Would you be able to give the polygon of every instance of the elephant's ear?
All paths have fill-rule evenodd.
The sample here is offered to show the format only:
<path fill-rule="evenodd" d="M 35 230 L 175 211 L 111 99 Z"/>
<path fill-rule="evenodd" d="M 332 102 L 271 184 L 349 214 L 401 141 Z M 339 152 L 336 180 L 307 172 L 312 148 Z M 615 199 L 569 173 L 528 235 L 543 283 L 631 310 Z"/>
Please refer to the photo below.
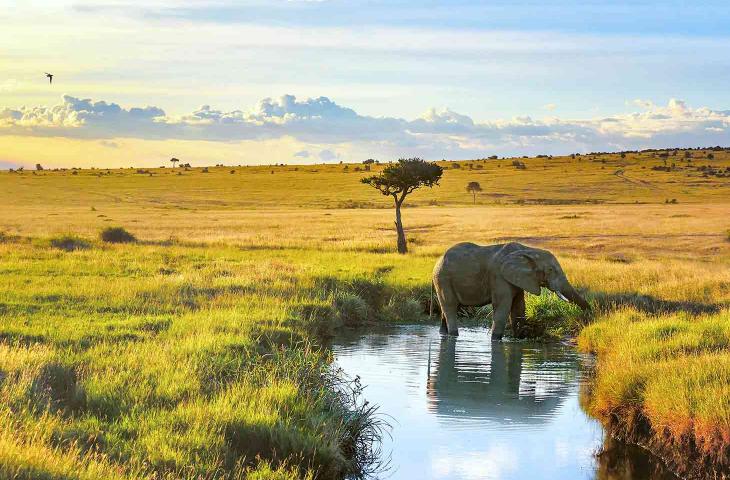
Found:
<path fill-rule="evenodd" d="M 527 252 L 518 251 L 509 254 L 504 259 L 501 266 L 501 272 L 508 282 L 526 291 L 535 295 L 540 295 L 541 291 L 536 263 Z"/>

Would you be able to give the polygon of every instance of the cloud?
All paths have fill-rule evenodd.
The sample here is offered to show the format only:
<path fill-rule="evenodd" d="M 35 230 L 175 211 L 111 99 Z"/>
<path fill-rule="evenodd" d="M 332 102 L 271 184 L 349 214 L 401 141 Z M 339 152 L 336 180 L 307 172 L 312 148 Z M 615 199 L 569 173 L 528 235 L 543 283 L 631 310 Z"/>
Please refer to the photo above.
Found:
<path fill-rule="evenodd" d="M 62 103 L 51 107 L 42 106 L 0 109 L 0 128 L 15 134 L 76 136 L 88 138 L 104 138 L 116 136 L 129 136 L 133 137 L 144 136 L 149 127 L 159 118 L 164 118 L 166 112 L 156 107 L 136 107 L 125 109 L 115 103 L 108 103 L 104 101 L 93 102 L 89 99 L 81 99 L 66 95 L 62 95 Z"/>
<path fill-rule="evenodd" d="M 349 159 L 349 155 L 390 157 L 420 155 L 429 158 L 461 158 L 488 154 L 555 154 L 576 152 L 726 144 L 730 143 L 730 111 L 713 110 L 707 107 L 693 108 L 680 99 L 670 99 L 664 108 L 646 101 L 635 101 L 639 111 L 606 117 L 581 120 L 570 120 L 551 117 L 537 119 L 527 116 L 484 122 L 479 122 L 466 115 L 447 109 L 429 109 L 421 117 L 411 120 L 389 117 L 375 117 L 362 115 L 323 96 L 301 100 L 292 95 L 285 95 L 277 99 L 265 98 L 249 110 L 220 110 L 205 105 L 189 114 L 175 117 L 154 106 L 126 108 L 116 104 L 64 95 L 59 105 L 0 109 L 0 135 L 46 136 L 104 140 L 123 138 L 151 140 L 179 140 L 224 142 L 272 140 L 290 138 L 306 147 L 290 153 L 299 158 L 316 158 L 322 161 Z M 112 141 L 104 146 L 113 148 Z"/>
<path fill-rule="evenodd" d="M 339 158 L 339 155 L 330 150 L 326 149 L 319 151 L 319 159 L 323 161 L 324 162 L 328 162 L 336 160 Z"/>
<path fill-rule="evenodd" d="M 554 103 L 550 103 L 543 105 L 543 107 L 542 108 L 549 111 L 554 111 L 557 107 L 558 106 Z"/>

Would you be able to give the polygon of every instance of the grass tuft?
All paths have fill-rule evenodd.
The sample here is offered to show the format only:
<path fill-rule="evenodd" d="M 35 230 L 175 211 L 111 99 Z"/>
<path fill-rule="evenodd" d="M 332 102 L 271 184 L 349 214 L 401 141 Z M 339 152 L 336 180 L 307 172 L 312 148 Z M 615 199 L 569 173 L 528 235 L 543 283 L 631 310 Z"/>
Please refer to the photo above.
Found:
<path fill-rule="evenodd" d="M 92 244 L 87 240 L 75 235 L 67 234 L 50 238 L 49 241 L 50 246 L 57 249 L 69 252 L 81 250 L 86 250 L 91 248 Z"/>
<path fill-rule="evenodd" d="M 136 242 L 135 236 L 130 233 L 122 227 L 105 227 L 100 233 L 100 239 L 105 242 L 110 243 L 131 243 Z"/>
<path fill-rule="evenodd" d="M 383 313 L 383 315 L 387 320 L 402 323 L 414 323 L 422 321 L 427 317 L 424 314 L 423 307 L 419 301 L 413 298 L 405 297 L 393 296 L 385 307 Z"/>
<path fill-rule="evenodd" d="M 370 309 L 366 301 L 356 294 L 342 291 L 336 294 L 335 301 L 335 307 L 339 319 L 343 325 L 352 327 L 366 323 L 370 317 Z"/>

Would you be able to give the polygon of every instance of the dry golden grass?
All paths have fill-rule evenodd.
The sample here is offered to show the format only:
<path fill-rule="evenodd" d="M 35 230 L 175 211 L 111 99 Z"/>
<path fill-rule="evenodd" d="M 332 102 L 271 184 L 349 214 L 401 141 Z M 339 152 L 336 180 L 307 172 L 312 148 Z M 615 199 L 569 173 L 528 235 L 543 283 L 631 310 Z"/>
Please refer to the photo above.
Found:
<path fill-rule="evenodd" d="M 384 165 L 374 165 L 371 172 L 364 172 L 365 165 L 330 165 L 210 167 L 207 174 L 197 167 L 187 171 L 181 168 L 147 169 L 141 174 L 131 169 L 65 171 L 51 171 L 14 173 L 0 172 L 0 195 L 18 205 L 50 204 L 58 207 L 123 206 L 130 204 L 142 209 L 217 209 L 390 207 L 391 199 L 379 196 L 357 181 L 360 177 L 377 172 Z M 512 166 L 512 159 L 448 162 L 439 162 L 446 170 L 439 188 L 421 190 L 413 194 L 408 203 L 412 205 L 466 205 L 472 203 L 472 195 L 465 190 L 469 181 L 479 181 L 484 191 L 477 196 L 477 204 L 558 203 L 663 203 L 674 198 L 680 203 L 707 203 L 727 201 L 730 191 L 729 177 L 707 176 L 696 167 L 708 165 L 724 173 L 730 165 L 730 152 L 692 151 L 691 163 L 686 162 L 683 152 L 664 158 L 655 153 L 628 154 L 622 159 L 618 154 L 586 155 L 574 158 L 566 157 L 518 159 L 528 166 L 523 171 Z M 665 163 L 671 171 L 656 171 L 654 167 L 664 167 Z"/>

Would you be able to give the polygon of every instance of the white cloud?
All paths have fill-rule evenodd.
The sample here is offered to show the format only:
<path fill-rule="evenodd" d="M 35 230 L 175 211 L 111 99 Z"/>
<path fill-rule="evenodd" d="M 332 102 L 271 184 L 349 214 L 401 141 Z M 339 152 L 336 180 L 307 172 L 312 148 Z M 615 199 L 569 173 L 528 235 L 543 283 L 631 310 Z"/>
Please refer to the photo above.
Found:
<path fill-rule="evenodd" d="M 580 120 L 567 120 L 551 117 L 536 119 L 526 116 L 487 122 L 476 122 L 471 117 L 446 109 L 440 110 L 430 109 L 419 118 L 410 121 L 398 118 L 364 116 L 325 97 L 300 100 L 290 94 L 277 99 L 266 98 L 250 109 L 223 111 L 205 105 L 189 114 L 176 117 L 166 115 L 162 109 L 153 106 L 125 108 L 116 104 L 64 95 L 60 104 L 51 107 L 41 106 L 0 109 L 0 134 L 99 139 L 125 138 L 172 140 L 199 140 L 223 142 L 272 140 L 287 137 L 309 146 L 292 154 L 299 158 L 318 158 L 321 162 L 348 158 L 344 151 L 385 156 L 420 155 L 429 158 L 450 158 L 494 154 L 557 154 L 577 151 L 620 150 L 641 148 L 729 144 L 730 111 L 690 107 L 683 100 L 671 99 L 664 108 L 645 101 L 637 101 L 643 110 L 609 117 Z"/>

